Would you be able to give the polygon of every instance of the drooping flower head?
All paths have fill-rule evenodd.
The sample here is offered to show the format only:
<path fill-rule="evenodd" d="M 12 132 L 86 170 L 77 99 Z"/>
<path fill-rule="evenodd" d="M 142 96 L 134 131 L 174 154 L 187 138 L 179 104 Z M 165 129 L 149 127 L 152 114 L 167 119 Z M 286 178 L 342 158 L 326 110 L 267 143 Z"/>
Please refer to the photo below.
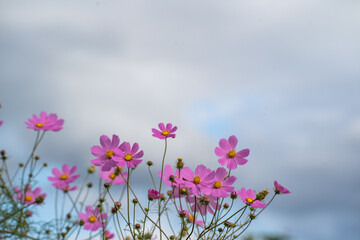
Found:
<path fill-rule="evenodd" d="M 96 207 L 94 210 L 92 206 L 87 206 L 85 210 L 87 212 L 85 213 L 79 213 L 79 217 L 84 224 L 84 229 L 87 230 L 95 231 L 102 227 L 102 222 L 105 222 L 107 215 L 106 213 L 100 214 L 99 210 Z"/>
<path fill-rule="evenodd" d="M 124 179 L 124 178 L 126 179 L 128 175 L 128 173 L 127 172 L 123 172 L 121 167 L 117 166 L 108 171 L 102 171 L 100 168 L 99 174 L 100 178 L 109 182 L 112 184 L 118 185 L 122 185 L 126 184 L 126 181 Z"/>
<path fill-rule="evenodd" d="M 118 166 L 123 167 L 127 166 L 129 168 L 134 168 L 142 162 L 143 160 L 139 158 L 142 158 L 144 154 L 142 150 L 140 152 L 139 149 L 139 145 L 138 143 L 134 143 L 132 147 L 131 146 L 129 142 L 125 142 L 121 145 L 123 145 L 123 151 L 119 153 L 120 159 Z"/>
<path fill-rule="evenodd" d="M 263 200 L 261 201 L 260 201 L 256 199 L 256 195 L 254 190 L 250 189 L 246 190 L 244 187 L 239 191 L 238 191 L 240 199 L 246 204 L 250 205 L 251 207 L 258 208 L 263 208 L 267 205 L 264 203 L 263 204 Z"/>
<path fill-rule="evenodd" d="M 277 194 L 281 194 L 279 193 L 285 194 L 289 194 L 290 192 L 289 190 L 281 185 L 275 180 L 274 182 L 275 192 Z"/>
<path fill-rule="evenodd" d="M 24 191 L 20 190 L 20 188 L 16 187 L 14 190 L 16 194 L 16 195 L 12 196 L 16 199 L 19 200 L 21 204 L 28 205 L 32 204 L 39 205 L 44 203 L 43 199 L 44 200 L 46 196 L 46 194 L 45 193 L 41 193 L 41 188 L 39 187 L 35 188 L 32 192 L 31 190 L 31 186 L 30 185 L 26 185 L 28 186 L 25 186 L 26 190 L 24 195 Z"/>
<path fill-rule="evenodd" d="M 195 170 L 195 175 L 194 172 L 189 168 L 184 168 L 181 172 L 182 175 L 181 178 L 183 181 L 184 185 L 190 188 L 192 193 L 193 194 L 197 196 L 201 194 L 202 189 L 207 188 L 211 188 L 212 184 L 214 183 L 215 171 L 211 171 L 213 170 L 207 168 L 203 165 L 199 165 Z"/>
<path fill-rule="evenodd" d="M 119 146 L 120 142 L 120 140 L 118 136 L 114 134 L 111 141 L 109 137 L 105 136 L 107 135 L 102 135 L 100 138 L 100 142 L 101 146 L 97 145 L 93 146 L 91 149 L 91 153 L 98 158 L 91 160 L 91 163 L 96 166 L 102 166 L 101 170 L 104 171 L 108 171 L 114 167 L 116 167 L 118 162 L 120 162 L 122 158 L 121 159 L 122 150 L 123 152 L 124 143 Z"/>
<path fill-rule="evenodd" d="M 245 159 L 249 154 L 249 149 L 244 149 L 240 151 L 236 152 L 236 146 L 238 142 L 237 138 L 234 136 L 230 136 L 228 140 L 224 138 L 219 141 L 219 146 L 221 147 L 216 147 L 215 150 L 215 154 L 220 158 L 218 161 L 222 166 L 227 165 L 228 170 L 229 169 L 236 169 L 238 164 L 239 165 L 244 165 L 249 160 Z"/>
<path fill-rule="evenodd" d="M 107 230 L 105 232 L 105 240 L 112 239 L 114 236 L 114 234 Z"/>
<path fill-rule="evenodd" d="M 175 126 L 173 127 L 171 123 L 168 123 L 165 128 L 165 126 L 164 123 L 160 123 L 158 124 L 160 131 L 154 128 L 152 129 L 153 135 L 151 135 L 160 139 L 165 139 L 171 137 L 171 138 L 175 138 L 175 134 L 174 133 L 177 129 L 177 127 Z"/>
<path fill-rule="evenodd" d="M 57 132 L 58 131 L 62 129 L 62 124 L 63 126 L 64 120 L 62 119 L 58 119 L 57 115 L 56 114 L 52 114 L 46 115 L 48 114 L 44 111 L 43 110 L 38 118 L 34 113 L 33 118 L 28 118 L 28 122 L 24 122 L 26 123 L 28 129 L 33 129 L 39 131 L 45 131 L 49 130 Z"/>
<path fill-rule="evenodd" d="M 72 168 L 67 164 L 62 165 L 62 170 L 55 168 L 51 169 L 54 176 L 49 176 L 48 179 L 49 180 L 53 182 L 52 185 L 58 189 L 64 190 L 65 191 L 69 191 L 76 190 L 78 186 L 70 187 L 70 183 L 74 182 L 76 179 L 80 177 L 80 175 L 79 174 L 75 175 L 76 169 L 77 171 L 77 166 L 73 166 Z"/>
<path fill-rule="evenodd" d="M 202 189 L 202 192 L 207 195 L 211 195 L 215 197 L 220 197 L 224 198 L 228 197 L 230 192 L 234 191 L 234 187 L 230 185 L 232 185 L 236 180 L 235 176 L 226 177 L 227 173 L 225 168 L 219 167 L 216 171 L 213 186 L 212 184 L 211 188 L 206 188 Z"/>
<path fill-rule="evenodd" d="M 150 201 L 161 198 L 163 194 L 161 194 L 156 190 L 150 188 L 148 191 L 148 198 Z"/>

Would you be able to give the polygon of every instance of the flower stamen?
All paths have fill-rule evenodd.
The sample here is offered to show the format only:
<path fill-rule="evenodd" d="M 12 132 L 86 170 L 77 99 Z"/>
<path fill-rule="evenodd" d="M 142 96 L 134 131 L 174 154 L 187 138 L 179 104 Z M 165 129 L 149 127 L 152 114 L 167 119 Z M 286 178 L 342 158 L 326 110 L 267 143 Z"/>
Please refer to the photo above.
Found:
<path fill-rule="evenodd" d="M 162 135 L 167 136 L 168 136 L 170 132 L 168 130 L 164 130 L 163 132 L 162 130 Z"/>
<path fill-rule="evenodd" d="M 195 184 L 199 184 L 200 182 L 200 177 L 199 176 L 195 176 L 193 180 L 194 185 Z"/>
<path fill-rule="evenodd" d="M 236 155 L 236 154 L 235 150 L 230 150 L 232 151 L 229 151 L 228 155 L 230 158 L 234 158 Z"/>
<path fill-rule="evenodd" d="M 68 177 L 68 175 L 66 174 L 62 174 L 60 177 L 61 180 L 66 180 Z"/>
<path fill-rule="evenodd" d="M 131 161 L 133 157 L 131 154 L 126 154 L 124 157 L 125 160 L 127 161 Z"/>
<path fill-rule="evenodd" d="M 93 223 L 98 219 L 94 216 L 90 216 L 92 217 L 89 217 L 88 221 L 89 219 L 89 222 Z"/>
<path fill-rule="evenodd" d="M 112 150 L 108 150 L 106 153 L 106 157 L 109 159 L 111 159 L 111 158 L 114 154 Z"/>
<path fill-rule="evenodd" d="M 35 126 L 39 128 L 41 128 L 45 125 L 42 123 L 36 123 Z"/>
<path fill-rule="evenodd" d="M 221 188 L 221 182 L 220 181 L 216 181 L 213 186 L 216 190 L 217 189 Z"/>

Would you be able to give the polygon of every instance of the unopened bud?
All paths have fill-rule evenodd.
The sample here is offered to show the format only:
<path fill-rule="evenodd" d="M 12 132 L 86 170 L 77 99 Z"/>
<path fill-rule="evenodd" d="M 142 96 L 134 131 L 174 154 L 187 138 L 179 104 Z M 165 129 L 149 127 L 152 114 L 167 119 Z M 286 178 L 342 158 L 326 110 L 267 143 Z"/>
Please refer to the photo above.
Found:
<path fill-rule="evenodd" d="M 135 223 L 135 228 L 138 229 L 140 229 L 141 226 L 138 222 L 136 225 Z"/>
<path fill-rule="evenodd" d="M 187 215 L 186 214 L 185 210 L 181 210 L 180 212 L 179 210 L 179 215 L 182 219 L 183 218 Z"/>
<path fill-rule="evenodd" d="M 88 188 L 91 188 L 93 185 L 90 181 L 87 185 Z"/>
<path fill-rule="evenodd" d="M 69 213 L 66 215 L 67 219 L 70 219 L 71 218 L 71 214 Z"/>
<path fill-rule="evenodd" d="M 19 163 L 19 167 L 23 167 L 25 165 L 23 163 Z"/>
<path fill-rule="evenodd" d="M 40 158 L 37 154 L 34 158 L 35 160 L 39 160 Z"/>
<path fill-rule="evenodd" d="M 2 156 L 5 156 L 6 152 L 5 150 L 1 150 L 1 152 L 0 152 Z"/>
<path fill-rule="evenodd" d="M 219 233 L 220 232 L 223 232 L 223 229 L 222 228 L 218 228 Z"/>
<path fill-rule="evenodd" d="M 62 232 L 61 234 L 63 238 L 64 237 L 66 236 L 66 232 Z"/>
<path fill-rule="evenodd" d="M 50 234 L 51 231 L 48 229 L 46 229 L 45 232 L 46 234 Z"/>
<path fill-rule="evenodd" d="M 49 165 L 47 163 L 43 163 L 43 166 L 46 167 Z"/>
<path fill-rule="evenodd" d="M 66 229 L 68 231 L 70 231 L 71 227 L 69 226 L 67 226 Z"/>
<path fill-rule="evenodd" d="M 115 208 L 120 209 L 122 205 L 121 202 L 117 201 L 116 203 L 115 201 Z"/>
<path fill-rule="evenodd" d="M 147 165 L 150 166 L 154 165 L 153 164 L 153 162 L 151 161 L 147 161 Z"/>
<path fill-rule="evenodd" d="M 233 191 L 232 193 L 231 191 L 230 198 L 232 199 L 236 199 L 238 195 L 239 194 L 235 191 Z"/>
<path fill-rule="evenodd" d="M 117 211 L 118 210 L 114 207 L 113 208 L 112 206 L 111 211 L 114 215 Z"/>
<path fill-rule="evenodd" d="M 78 222 L 80 226 L 83 226 L 85 222 L 82 220 L 81 220 Z"/>
<path fill-rule="evenodd" d="M 178 158 L 177 161 L 176 168 L 179 169 L 183 169 L 184 165 L 183 160 L 182 158 Z"/>
<path fill-rule="evenodd" d="M 256 209 L 253 207 L 248 208 L 252 211 L 254 211 Z"/>
<path fill-rule="evenodd" d="M 267 189 L 265 190 L 264 190 L 256 194 L 256 199 L 260 201 L 264 199 L 267 195 L 269 192 Z"/>
<path fill-rule="evenodd" d="M 252 213 L 250 214 L 249 215 L 250 219 L 253 219 L 251 220 L 255 219 L 256 215 Z"/>
<path fill-rule="evenodd" d="M 107 189 L 111 187 L 111 184 L 107 182 L 105 184 L 104 182 L 104 187 Z"/>
<path fill-rule="evenodd" d="M 95 166 L 90 166 L 88 169 L 88 173 L 90 173 L 90 174 L 95 172 Z"/>
<path fill-rule="evenodd" d="M 106 200 L 103 198 L 99 198 L 99 202 L 102 203 Z"/>
<path fill-rule="evenodd" d="M 139 203 L 138 202 L 138 199 L 135 198 L 131 201 L 135 204 Z"/>
<path fill-rule="evenodd" d="M 35 203 L 37 204 L 41 204 L 44 200 L 44 197 L 43 196 L 39 196 L 35 199 Z"/>
<path fill-rule="evenodd" d="M 227 203 L 226 203 L 222 206 L 226 209 L 230 208 L 229 207 L 229 204 Z"/>

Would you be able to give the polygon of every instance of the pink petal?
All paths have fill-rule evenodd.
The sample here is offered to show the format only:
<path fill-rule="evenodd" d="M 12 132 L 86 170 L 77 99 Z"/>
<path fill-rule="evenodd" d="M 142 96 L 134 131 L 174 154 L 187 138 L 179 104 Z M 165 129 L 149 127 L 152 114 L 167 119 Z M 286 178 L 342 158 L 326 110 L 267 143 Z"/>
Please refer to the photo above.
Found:
<path fill-rule="evenodd" d="M 228 141 L 230 145 L 231 148 L 234 149 L 235 149 L 238 142 L 237 138 L 233 135 L 234 136 L 230 136 L 229 139 L 229 141 Z"/>
<path fill-rule="evenodd" d="M 111 147 L 111 143 L 109 137 L 105 136 L 107 135 L 102 135 L 100 138 L 100 142 L 101 146 L 105 149 L 110 149 Z"/>
<path fill-rule="evenodd" d="M 227 152 L 228 152 L 232 150 L 231 146 L 229 144 L 228 140 L 227 140 L 223 138 L 223 140 L 222 138 L 219 142 L 219 146 L 224 150 Z"/>
<path fill-rule="evenodd" d="M 244 149 L 236 153 L 236 156 L 239 157 L 245 157 L 249 156 L 249 154 L 250 150 L 248 149 Z"/>

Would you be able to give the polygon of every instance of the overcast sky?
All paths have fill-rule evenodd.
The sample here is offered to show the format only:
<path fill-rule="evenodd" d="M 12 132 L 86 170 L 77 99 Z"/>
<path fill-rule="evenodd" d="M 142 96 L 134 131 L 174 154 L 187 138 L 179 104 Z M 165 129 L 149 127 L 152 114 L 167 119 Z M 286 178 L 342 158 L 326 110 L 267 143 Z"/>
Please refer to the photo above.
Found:
<path fill-rule="evenodd" d="M 356 240 L 360 238 L 360 179 L 359 175 L 360 165 L 360 2 L 355 0 L 323 0 L 179 1 L 0 1 L 0 104 L 0 118 L 4 123 L 0 130 L 0 148 L 9 151 L 16 162 L 25 159 L 31 148 L 35 133 L 25 128 L 24 120 L 45 110 L 65 119 L 64 129 L 57 133 L 49 133 L 39 150 L 41 155 L 54 166 L 75 162 L 86 169 L 91 158 L 90 147 L 98 144 L 100 135 L 118 134 L 121 141 L 138 142 L 145 153 L 144 160 L 152 160 L 159 165 L 164 144 L 151 136 L 151 129 L 161 122 L 170 122 L 178 126 L 177 138 L 169 140 L 168 162 L 172 164 L 178 156 L 192 167 L 202 163 L 214 169 L 219 166 L 214 151 L 220 139 L 235 135 L 239 140 L 238 149 L 250 148 L 249 162 L 237 170 L 238 186 L 260 190 L 271 187 L 275 179 L 291 190 L 292 194 L 279 197 L 250 228 L 248 232 L 259 232 L 287 234 L 295 240 L 341 239 Z"/>

